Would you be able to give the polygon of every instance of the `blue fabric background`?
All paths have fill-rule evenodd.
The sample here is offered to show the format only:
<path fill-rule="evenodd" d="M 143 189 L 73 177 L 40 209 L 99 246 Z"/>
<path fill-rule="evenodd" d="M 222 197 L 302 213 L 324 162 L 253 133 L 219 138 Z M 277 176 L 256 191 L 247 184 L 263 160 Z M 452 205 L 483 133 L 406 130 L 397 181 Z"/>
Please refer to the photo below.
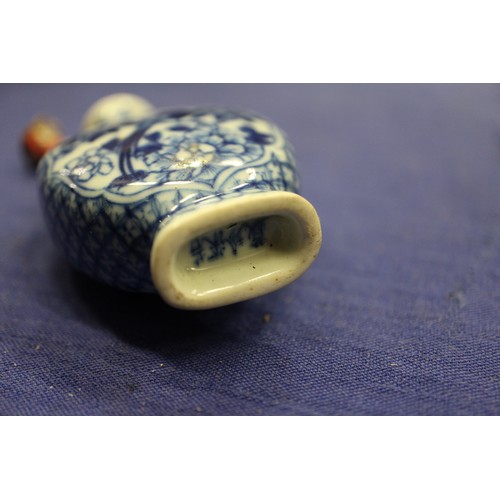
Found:
<path fill-rule="evenodd" d="M 438 85 L 42 85 L 0 85 L 0 147 L 2 179 L 0 186 L 0 414 L 226 415 L 293 414 L 387 415 L 500 414 L 500 86 Z M 295 147 L 303 181 L 302 193 L 316 206 L 323 224 L 324 244 L 318 260 L 302 278 L 285 289 L 252 301 L 205 312 L 184 312 L 171 309 L 154 296 L 131 295 L 99 285 L 71 271 L 52 244 L 40 213 L 36 179 L 22 163 L 18 147 L 20 132 L 33 115 L 43 111 L 60 118 L 68 133 L 76 131 L 83 113 L 99 97 L 117 91 L 138 92 L 160 107 L 213 104 L 252 109 L 273 119 L 285 129 Z"/>

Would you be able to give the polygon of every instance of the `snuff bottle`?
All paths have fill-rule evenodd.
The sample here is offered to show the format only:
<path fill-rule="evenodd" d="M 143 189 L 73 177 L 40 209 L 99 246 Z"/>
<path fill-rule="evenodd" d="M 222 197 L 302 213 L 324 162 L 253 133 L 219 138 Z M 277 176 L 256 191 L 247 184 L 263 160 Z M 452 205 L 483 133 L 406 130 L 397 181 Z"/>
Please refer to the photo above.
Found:
<path fill-rule="evenodd" d="M 43 206 L 51 233 L 72 266 L 95 279 L 115 287 L 131 291 L 156 292 L 171 306 L 187 309 L 207 309 L 257 297 L 287 285 L 303 274 L 316 258 L 321 244 L 321 227 L 316 211 L 310 203 L 298 194 L 299 182 L 292 149 L 284 133 L 272 122 L 252 113 L 212 107 L 159 111 L 140 97 L 122 94 L 108 97 L 94 105 L 84 119 L 81 132 L 67 139 L 44 155 L 38 167 Z"/>

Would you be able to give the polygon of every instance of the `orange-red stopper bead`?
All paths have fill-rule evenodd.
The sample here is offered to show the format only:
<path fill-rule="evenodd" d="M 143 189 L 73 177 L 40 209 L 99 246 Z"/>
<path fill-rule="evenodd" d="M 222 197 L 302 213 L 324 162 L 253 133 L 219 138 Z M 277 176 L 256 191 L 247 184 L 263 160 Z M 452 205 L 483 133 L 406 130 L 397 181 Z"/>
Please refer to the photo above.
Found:
<path fill-rule="evenodd" d="M 63 140 L 64 136 L 59 125 L 54 119 L 47 117 L 37 117 L 31 122 L 25 130 L 22 139 L 22 145 L 35 166 L 45 153 L 59 144 Z"/>

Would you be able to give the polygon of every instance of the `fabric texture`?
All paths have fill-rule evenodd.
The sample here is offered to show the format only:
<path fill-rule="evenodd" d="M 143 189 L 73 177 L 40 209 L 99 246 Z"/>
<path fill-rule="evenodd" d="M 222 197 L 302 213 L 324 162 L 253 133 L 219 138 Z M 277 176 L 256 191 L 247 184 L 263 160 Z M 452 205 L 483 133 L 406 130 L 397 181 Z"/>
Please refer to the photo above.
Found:
<path fill-rule="evenodd" d="M 1 217 L 0 222 L 0 415 L 498 415 L 500 411 L 500 85 L 1 85 L 0 90 Z M 292 285 L 264 297 L 219 309 L 193 312 L 173 310 L 154 295 L 134 295 L 100 285 L 70 269 L 51 241 L 41 213 L 37 182 L 33 172 L 23 164 L 19 146 L 20 133 L 33 116 L 43 112 L 59 118 L 68 134 L 76 132 L 85 111 L 96 99 L 119 90 L 138 93 L 160 107 L 215 105 L 252 110 L 273 120 L 286 131 L 295 149 L 302 180 L 302 194 L 316 207 L 322 222 L 324 243 L 320 255 L 308 272 Z"/>

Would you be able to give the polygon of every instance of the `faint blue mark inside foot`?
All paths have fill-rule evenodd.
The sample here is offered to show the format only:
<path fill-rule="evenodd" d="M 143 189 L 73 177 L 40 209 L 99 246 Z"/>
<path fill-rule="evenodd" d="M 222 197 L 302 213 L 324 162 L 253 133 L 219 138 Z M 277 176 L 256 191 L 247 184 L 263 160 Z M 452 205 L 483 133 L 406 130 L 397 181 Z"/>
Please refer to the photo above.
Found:
<path fill-rule="evenodd" d="M 193 259 L 193 264 L 198 267 L 205 262 L 211 262 L 222 258 L 226 255 L 230 255 L 237 256 L 242 247 L 253 248 L 257 248 L 262 247 L 265 243 L 265 218 L 261 218 L 239 223 L 232 224 L 226 227 L 201 236 L 192 240 L 190 244 L 190 252 Z"/>

